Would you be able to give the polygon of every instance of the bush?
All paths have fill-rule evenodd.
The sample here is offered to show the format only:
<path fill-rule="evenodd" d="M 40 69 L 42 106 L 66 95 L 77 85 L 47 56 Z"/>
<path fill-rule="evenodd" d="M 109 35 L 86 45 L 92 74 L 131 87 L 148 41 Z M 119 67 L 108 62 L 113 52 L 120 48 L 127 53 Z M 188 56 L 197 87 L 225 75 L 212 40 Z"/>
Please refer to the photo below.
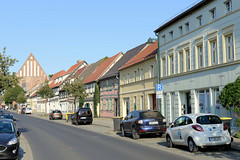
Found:
<path fill-rule="evenodd" d="M 238 132 L 237 132 L 235 136 L 236 138 L 240 138 L 240 131 Z"/>

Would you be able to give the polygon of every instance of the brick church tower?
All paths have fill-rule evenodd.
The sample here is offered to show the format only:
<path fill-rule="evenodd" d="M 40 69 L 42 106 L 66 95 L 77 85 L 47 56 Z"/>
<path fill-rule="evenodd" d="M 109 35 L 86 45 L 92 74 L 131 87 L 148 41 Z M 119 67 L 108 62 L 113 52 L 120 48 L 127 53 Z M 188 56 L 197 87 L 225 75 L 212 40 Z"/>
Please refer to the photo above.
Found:
<path fill-rule="evenodd" d="M 42 68 L 39 64 L 36 59 L 33 55 L 32 53 L 31 53 L 19 71 L 18 70 L 17 76 L 20 77 L 21 77 L 19 84 L 24 90 L 26 93 L 34 87 L 40 84 L 44 83 L 47 78 L 47 76 L 45 72 L 44 72 Z"/>

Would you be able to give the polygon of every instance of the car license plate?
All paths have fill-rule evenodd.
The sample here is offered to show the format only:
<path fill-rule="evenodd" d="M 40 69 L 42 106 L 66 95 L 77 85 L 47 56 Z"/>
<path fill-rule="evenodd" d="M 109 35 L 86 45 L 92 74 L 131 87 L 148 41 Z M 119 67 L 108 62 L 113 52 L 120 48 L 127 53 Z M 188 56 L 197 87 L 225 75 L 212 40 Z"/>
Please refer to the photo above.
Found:
<path fill-rule="evenodd" d="M 221 138 L 219 137 L 209 137 L 209 141 L 221 141 Z"/>
<path fill-rule="evenodd" d="M 81 119 L 86 119 L 86 117 L 81 117 Z"/>
<path fill-rule="evenodd" d="M 154 125 L 159 123 L 156 121 L 152 121 L 154 122 L 149 122 L 150 125 Z"/>

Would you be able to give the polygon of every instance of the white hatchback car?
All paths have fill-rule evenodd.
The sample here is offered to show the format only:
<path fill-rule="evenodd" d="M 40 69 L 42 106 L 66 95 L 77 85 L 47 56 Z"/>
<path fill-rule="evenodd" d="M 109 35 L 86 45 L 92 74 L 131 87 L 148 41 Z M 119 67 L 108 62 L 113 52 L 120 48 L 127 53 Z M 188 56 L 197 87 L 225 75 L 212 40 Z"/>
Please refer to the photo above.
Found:
<path fill-rule="evenodd" d="M 25 113 L 26 114 L 32 114 L 32 109 L 30 108 L 26 108 Z"/>
<path fill-rule="evenodd" d="M 226 126 L 218 116 L 214 114 L 187 114 L 181 116 L 175 120 L 173 124 L 168 128 L 166 132 L 166 136 L 167 146 L 171 148 L 175 145 L 181 145 L 188 146 L 190 152 L 194 152 L 198 151 L 198 148 L 201 147 L 203 148 L 209 146 L 222 146 L 224 150 L 229 150 L 231 147 L 231 137 L 228 130 Z"/>

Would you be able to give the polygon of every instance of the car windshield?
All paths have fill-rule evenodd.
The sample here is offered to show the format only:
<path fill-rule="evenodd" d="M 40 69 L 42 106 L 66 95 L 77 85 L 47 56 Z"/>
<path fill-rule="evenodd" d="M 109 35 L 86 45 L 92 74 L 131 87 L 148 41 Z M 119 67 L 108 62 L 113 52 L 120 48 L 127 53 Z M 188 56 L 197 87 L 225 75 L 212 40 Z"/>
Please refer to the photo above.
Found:
<path fill-rule="evenodd" d="M 141 118 L 147 118 L 145 119 L 150 118 L 162 118 L 162 116 L 160 112 L 141 112 L 140 115 Z"/>
<path fill-rule="evenodd" d="M 79 115 L 86 114 L 91 114 L 90 110 L 88 109 L 80 109 L 79 111 Z"/>
<path fill-rule="evenodd" d="M 57 110 L 53 111 L 53 113 L 61 113 L 61 111 L 60 110 Z"/>
<path fill-rule="evenodd" d="M 0 133 L 13 133 L 14 132 L 14 128 L 12 123 L 10 122 L 0 122 Z"/>
<path fill-rule="evenodd" d="M 222 123 L 221 119 L 217 116 L 213 115 L 204 115 L 206 116 L 201 116 L 197 117 L 197 123 L 204 125 L 205 124 L 221 124 Z"/>

